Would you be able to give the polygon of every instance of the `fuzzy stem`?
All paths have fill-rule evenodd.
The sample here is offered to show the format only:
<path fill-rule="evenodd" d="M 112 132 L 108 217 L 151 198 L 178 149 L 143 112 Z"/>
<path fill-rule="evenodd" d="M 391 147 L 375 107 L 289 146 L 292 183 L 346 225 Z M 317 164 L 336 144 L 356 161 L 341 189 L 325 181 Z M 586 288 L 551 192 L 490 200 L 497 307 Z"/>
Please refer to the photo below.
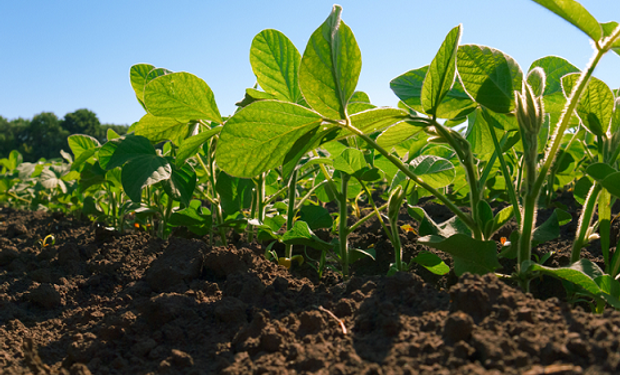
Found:
<path fill-rule="evenodd" d="M 287 231 L 293 228 L 295 212 L 296 185 L 297 183 L 297 171 L 296 169 L 292 172 L 288 187 L 288 206 L 286 228 Z M 285 253 L 285 257 L 289 259 L 292 257 L 292 244 L 286 244 Z"/>
<path fill-rule="evenodd" d="M 589 240 L 585 238 L 593 216 L 598 198 L 602 187 L 600 184 L 595 182 L 589 192 L 583 207 L 582 213 L 580 217 L 578 226 L 572 248 L 570 262 L 571 264 L 579 260 L 581 250 L 587 243 Z"/>

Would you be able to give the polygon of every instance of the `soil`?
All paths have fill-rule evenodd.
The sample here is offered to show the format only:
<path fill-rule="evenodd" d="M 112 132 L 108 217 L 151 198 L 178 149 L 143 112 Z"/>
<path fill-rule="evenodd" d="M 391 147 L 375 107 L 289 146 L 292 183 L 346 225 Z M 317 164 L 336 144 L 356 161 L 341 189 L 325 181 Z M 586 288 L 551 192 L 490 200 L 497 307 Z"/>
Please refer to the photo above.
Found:
<path fill-rule="evenodd" d="M 366 248 L 373 243 L 377 251 L 377 261 L 361 260 L 353 266 L 353 277 L 344 283 L 338 274 L 328 270 L 320 280 L 308 263 L 290 270 L 266 260 L 263 245 L 244 243 L 241 237 L 230 247 L 209 247 L 207 239 L 173 237 L 165 241 L 139 231 L 122 235 L 65 215 L 0 208 L 0 372 L 4 374 L 418 374 L 620 374 L 620 312 L 609 309 L 599 316 L 590 312 L 587 304 L 570 305 L 559 282 L 550 280 L 532 282 L 532 294 L 525 294 L 492 275 L 437 276 L 420 267 L 408 272 L 384 277 L 394 256 L 378 222 L 371 222 L 351 237 L 351 245 Z M 576 220 L 563 228 L 563 238 L 536 249 L 537 255 L 555 251 L 548 264 L 566 264 Z M 402 236 L 406 260 L 427 249 L 416 243 L 413 232 Z M 438 222 L 445 213 L 442 206 L 427 204 L 425 208 Z M 55 245 L 42 246 L 37 242 L 50 233 L 56 237 Z M 583 254 L 600 263 L 595 243 Z M 566 203 L 576 219 L 578 214 L 575 204 Z M 402 220 L 416 227 L 403 211 Z"/>

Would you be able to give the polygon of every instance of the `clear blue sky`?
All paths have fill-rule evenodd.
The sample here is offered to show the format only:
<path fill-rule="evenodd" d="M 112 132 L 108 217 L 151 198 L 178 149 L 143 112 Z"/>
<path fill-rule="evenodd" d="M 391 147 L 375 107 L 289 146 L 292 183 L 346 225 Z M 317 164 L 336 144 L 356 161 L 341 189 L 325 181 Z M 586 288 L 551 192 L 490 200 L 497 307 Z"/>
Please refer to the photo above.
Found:
<path fill-rule="evenodd" d="M 266 28 L 278 29 L 288 36 L 302 54 L 310 34 L 328 17 L 334 2 L 330 0 L 226 1 L 151 1 L 133 0 L 79 1 L 75 0 L 55 1 L 43 0 L 0 2 L 0 115 L 11 120 L 18 117 L 31 118 L 42 111 L 50 111 L 61 117 L 80 108 L 87 108 L 95 112 L 102 123 L 129 124 L 139 120 L 144 112 L 136 100 L 129 82 L 129 69 L 135 63 L 146 63 L 176 71 L 187 71 L 205 80 L 213 90 L 222 115 L 232 114 L 245 89 L 256 83 L 249 62 L 249 48 L 254 35 Z M 398 101 L 389 88 L 390 80 L 406 71 L 429 64 L 448 31 L 459 23 L 463 24 L 462 44 L 475 43 L 499 49 L 515 58 L 525 71 L 535 59 L 549 55 L 562 56 L 582 69 L 592 55 L 592 48 L 584 34 L 547 10 L 528 0 L 458 0 L 396 1 L 342 0 L 344 22 L 352 28 L 362 53 L 362 72 L 357 89 L 367 92 L 374 104 L 395 106 Z M 620 0 L 581 0 L 582 4 L 601 22 L 620 21 Z M 603 60 L 595 74 L 613 88 L 620 87 L 620 56 L 610 53 Z"/>

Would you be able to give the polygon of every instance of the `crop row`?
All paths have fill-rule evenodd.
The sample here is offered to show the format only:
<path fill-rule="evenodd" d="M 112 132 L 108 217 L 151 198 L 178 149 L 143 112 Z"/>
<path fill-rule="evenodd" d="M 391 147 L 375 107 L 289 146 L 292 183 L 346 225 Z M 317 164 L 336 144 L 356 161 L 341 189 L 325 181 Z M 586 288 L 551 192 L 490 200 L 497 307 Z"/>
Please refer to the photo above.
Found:
<path fill-rule="evenodd" d="M 429 65 L 406 72 L 389 82 L 399 101 L 397 108 L 373 106 L 367 94 L 355 90 L 361 70 L 361 53 L 351 29 L 341 20 L 341 7 L 335 6 L 327 19 L 311 34 L 303 56 L 283 33 L 268 28 L 253 39 L 249 59 L 258 84 L 248 89 L 235 114 L 222 118 L 209 84 L 192 74 L 141 64 L 130 67 L 130 83 L 146 113 L 123 137 L 110 130 L 104 145 L 88 135 L 71 135 L 68 141 L 73 155 L 62 152 L 64 160 L 24 164 L 16 151 L 3 161 L 0 201 L 16 206 L 61 210 L 91 217 L 122 232 L 129 225 L 148 227 L 164 239 L 179 225 L 225 246 L 231 229 L 266 244 L 266 255 L 284 265 L 311 260 L 298 251 L 306 246 L 320 251 L 320 258 L 311 261 L 320 275 L 329 266 L 348 277 L 350 263 L 362 257 L 374 257 L 373 249 L 350 248 L 347 237 L 369 218 L 377 218 L 394 248 L 395 259 L 388 272 L 408 271 L 413 261 L 440 275 L 449 271 L 437 255 L 425 251 L 407 263 L 402 258 L 400 231 L 414 229 L 397 225 L 399 211 L 405 204 L 411 217 L 419 222 L 417 242 L 451 255 L 455 274 L 496 272 L 500 258 L 517 258 L 515 273 L 497 276 L 515 280 L 527 292 L 530 280 L 544 273 L 563 280 L 572 296 L 586 296 L 599 313 L 607 304 L 620 309 L 620 257 L 610 242 L 611 206 L 620 194 L 618 163 L 620 136 L 620 90 L 614 91 L 592 74 L 601 57 L 610 51 L 620 54 L 620 28 L 616 22 L 600 23 L 575 0 L 534 0 L 584 31 L 593 40 L 594 55 L 583 71 L 558 56 L 540 57 L 525 73 L 514 59 L 497 49 L 472 44 L 460 45 L 461 25 L 451 29 Z M 570 188 L 582 208 L 568 268 L 544 267 L 545 259 L 532 259 L 532 247 L 559 236 L 559 227 L 573 218 L 559 207 L 548 220 L 536 228 L 538 205 L 551 207 L 556 190 Z M 454 213 L 451 219 L 437 224 L 417 203 L 426 196 L 436 200 Z M 605 269 L 581 257 L 581 249 L 600 237 Z M 492 236 L 513 219 L 519 225 L 499 252 Z M 312 232 L 324 227 L 333 233 L 331 242 L 323 241 Z M 273 244 L 285 243 L 284 254 L 276 254 Z M 332 213 L 324 206 L 336 201 L 338 209 Z"/>

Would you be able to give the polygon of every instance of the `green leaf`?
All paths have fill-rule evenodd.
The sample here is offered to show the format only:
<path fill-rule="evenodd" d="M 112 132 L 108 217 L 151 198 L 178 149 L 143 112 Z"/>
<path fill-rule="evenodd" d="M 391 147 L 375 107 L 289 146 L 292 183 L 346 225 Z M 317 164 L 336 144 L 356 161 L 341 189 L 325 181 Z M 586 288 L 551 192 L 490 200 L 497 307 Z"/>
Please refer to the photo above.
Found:
<path fill-rule="evenodd" d="M 483 228 L 493 221 L 493 212 L 491 207 L 488 202 L 484 200 L 480 200 L 478 203 L 477 207 L 479 223 L 480 227 Z"/>
<path fill-rule="evenodd" d="M 547 56 L 534 61 L 531 65 L 529 70 L 531 71 L 538 67 L 542 68 L 544 70 L 546 78 L 546 84 L 543 93 L 544 96 L 552 95 L 558 92 L 562 93 L 562 87 L 561 78 L 567 74 L 572 73 L 578 73 L 580 70 L 565 59 L 555 56 Z"/>
<path fill-rule="evenodd" d="M 487 238 L 489 238 L 505 225 L 507 223 L 511 220 L 514 215 L 514 208 L 512 205 L 504 208 L 497 213 L 493 219 L 493 223 L 491 229 L 487 234 Z"/>
<path fill-rule="evenodd" d="M 424 112 L 421 102 L 421 96 L 424 80 L 430 66 L 424 66 L 424 67 L 408 71 L 400 76 L 393 79 L 390 83 L 390 87 L 395 94 L 410 108 L 420 112 Z M 464 116 L 476 107 L 476 103 L 472 100 L 463 87 L 461 81 L 457 78 L 452 88 L 448 91 L 437 110 L 437 117 L 451 119 L 460 116 Z"/>
<path fill-rule="evenodd" d="M 251 206 L 252 198 L 252 190 L 255 186 L 252 180 L 239 178 L 230 176 L 224 172 L 220 172 L 217 177 L 216 190 L 220 198 L 222 208 L 227 215 L 232 215 Z"/>
<path fill-rule="evenodd" d="M 201 207 L 203 203 L 199 200 L 192 200 L 186 208 L 175 212 L 171 215 L 170 219 L 169 224 L 175 226 L 196 226 L 206 224 L 209 220 L 209 215 L 204 215 L 203 210 L 209 211 L 204 207 Z"/>
<path fill-rule="evenodd" d="M 137 203 L 141 202 L 141 193 L 143 188 L 154 184 L 160 181 L 169 179 L 172 172 L 172 168 L 168 161 L 164 158 L 153 154 L 141 154 L 132 158 L 123 166 L 121 174 L 121 179 L 124 191 L 131 200 Z"/>
<path fill-rule="evenodd" d="M 322 240 L 313 233 L 306 222 L 297 219 L 292 228 L 283 235 L 282 240 L 285 244 L 296 245 L 302 245 L 311 247 L 315 249 L 324 251 L 333 248 L 333 245 Z"/>
<path fill-rule="evenodd" d="M 572 219 L 571 215 L 567 212 L 563 210 L 559 209 L 555 209 L 551 216 L 542 224 L 533 231 L 532 238 L 532 242 L 534 246 L 538 244 L 542 243 L 558 238 L 560 235 L 560 226 L 564 225 L 571 221 Z"/>
<path fill-rule="evenodd" d="M 331 228 L 333 224 L 333 219 L 328 210 L 321 206 L 310 205 L 306 205 L 301 208 L 299 212 L 300 221 L 301 220 L 307 223 L 309 227 L 313 230 L 321 228 Z"/>
<path fill-rule="evenodd" d="M 599 41 L 602 36 L 602 29 L 598 22 L 583 6 L 576 1 L 572 0 L 533 0 L 537 3 L 541 5 L 564 19 L 575 26 L 586 34 L 595 41 Z"/>
<path fill-rule="evenodd" d="M 350 116 L 351 124 L 357 129 L 361 131 L 365 134 L 370 134 L 374 132 L 382 130 L 392 125 L 405 121 L 410 118 L 409 114 L 403 110 L 395 108 L 375 108 L 356 113 Z M 352 134 L 351 132 L 345 129 L 341 129 L 335 137 L 335 140 L 341 140 Z M 416 124 L 415 122 L 409 121 L 410 124 Z"/>
<path fill-rule="evenodd" d="M 206 130 L 198 134 L 185 139 L 181 144 L 177 151 L 175 164 L 178 166 L 182 165 L 188 158 L 195 155 L 205 142 L 214 136 L 220 133 L 222 129 L 221 124 L 211 129 Z"/>
<path fill-rule="evenodd" d="M 449 254 L 453 257 L 455 264 L 454 269 L 457 276 L 459 276 L 466 272 L 478 274 L 485 274 L 493 271 L 501 266 L 497 259 L 496 245 L 494 241 L 484 241 L 473 239 L 472 237 L 462 234 L 456 234 L 448 238 L 432 235 L 419 238 L 418 242 L 425 245 L 441 250 Z"/>
<path fill-rule="evenodd" d="M 98 140 L 92 136 L 80 134 L 77 134 L 68 136 L 68 142 L 69 146 L 75 157 L 75 160 L 72 165 L 72 169 L 75 170 L 87 160 L 92 156 L 93 156 L 100 146 L 100 144 Z"/>
<path fill-rule="evenodd" d="M 435 254 L 431 253 L 427 251 L 422 251 L 414 258 L 410 260 L 422 266 L 431 272 L 438 275 L 444 275 L 448 273 L 450 269 L 442 260 L 440 257 Z"/>
<path fill-rule="evenodd" d="M 109 128 L 108 130 L 107 128 L 106 136 L 108 141 L 111 140 L 115 139 L 120 138 L 120 135 L 113 130 L 114 129 Z"/>
<path fill-rule="evenodd" d="M 201 79 L 189 73 L 182 72 L 165 75 L 157 78 L 147 83 L 145 90 L 145 103 L 148 111 L 155 116 L 169 117 L 173 118 L 182 123 L 186 123 L 192 120 L 204 120 L 222 123 L 222 119 L 216 104 L 213 93 L 209 86 Z"/>
<path fill-rule="evenodd" d="M 350 175 L 352 175 L 368 166 L 363 153 L 357 149 L 347 148 L 340 155 L 335 158 L 333 164 L 334 169 L 341 171 Z"/>
<path fill-rule="evenodd" d="M 172 118 L 155 116 L 151 114 L 146 114 L 135 124 L 134 131 L 134 135 L 142 136 L 148 139 L 155 144 L 169 140 L 178 145 L 183 140 L 187 137 L 192 127 L 186 123 L 182 123 Z"/>
<path fill-rule="evenodd" d="M 356 91 L 350 99 L 347 108 L 348 114 L 352 114 L 368 110 L 377 107 L 371 104 L 369 97 L 366 93 L 360 91 Z"/>
<path fill-rule="evenodd" d="M 542 96 L 545 88 L 546 82 L 546 76 L 543 68 L 537 67 L 528 72 L 526 80 L 532 89 L 535 96 Z"/>
<path fill-rule="evenodd" d="M 618 23 L 614 21 L 609 21 L 611 22 L 602 23 L 600 24 L 602 28 L 604 36 L 607 37 L 611 35 L 618 25 Z M 620 38 L 613 43 L 612 48 L 613 51 L 620 55 Z"/>
<path fill-rule="evenodd" d="M 51 190 L 57 188 L 57 187 L 61 189 L 62 193 L 66 193 L 67 189 L 66 185 L 62 179 L 62 170 L 53 166 L 46 166 L 41 172 L 39 179 L 40 183 L 47 189 Z"/>
<path fill-rule="evenodd" d="M 436 114 L 438 118 L 453 119 L 462 118 L 475 109 L 477 105 L 466 92 L 457 74 L 457 77 L 453 86 L 447 93 L 437 109 Z"/>
<path fill-rule="evenodd" d="M 301 106 L 289 103 L 273 101 L 258 101 L 242 109 L 233 115 L 226 123 L 221 132 L 216 154 L 216 158 L 219 167 L 234 176 L 250 178 L 283 164 L 285 158 L 297 140 L 314 128 L 319 126 L 322 120 L 321 116 L 314 112 Z"/>
<path fill-rule="evenodd" d="M 463 45 L 458 47 L 457 58 L 457 68 L 465 89 L 476 102 L 498 113 L 510 113 L 514 108 L 514 90 L 521 90 L 523 75 L 521 69 L 514 59 L 498 50 L 487 47 L 475 45 Z"/>
<path fill-rule="evenodd" d="M 528 271 L 537 271 L 547 275 L 571 282 L 578 285 L 593 296 L 598 296 L 602 292 L 600 288 L 594 280 L 594 278 L 604 275 L 603 273 L 597 265 L 586 259 L 582 259 L 567 267 L 553 268 L 540 265 L 530 261 L 525 261 L 521 269 L 528 269 Z"/>
<path fill-rule="evenodd" d="M 608 131 L 615 104 L 614 94 L 604 82 L 592 76 L 579 100 L 576 111 L 582 121 L 588 130 L 599 137 Z M 573 88 L 581 76 L 576 73 L 567 75 L 562 78 L 562 82 L 565 96 L 568 98 Z"/>
<path fill-rule="evenodd" d="M 346 107 L 355 90 L 361 70 L 361 53 L 352 31 L 341 19 L 342 7 L 334 5 L 332 12 L 327 19 L 311 36 L 303 56 L 299 70 L 299 85 L 306 102 L 315 110 L 327 118 L 342 119 L 346 118 Z"/>
<path fill-rule="evenodd" d="M 453 86 L 456 74 L 456 54 L 462 31 L 461 24 L 451 30 L 446 37 L 439 50 L 431 63 L 423 83 L 421 95 L 421 102 L 426 113 L 436 116 L 436 112 L 444 97 Z"/>
<path fill-rule="evenodd" d="M 398 144 L 410 138 L 419 133 L 423 130 L 423 126 L 415 126 L 419 124 L 412 122 L 406 121 L 408 122 L 400 122 L 391 126 L 385 130 L 377 137 L 376 141 L 381 147 L 389 149 L 393 146 Z"/>
<path fill-rule="evenodd" d="M 138 100 L 144 107 L 144 89 L 146 82 L 146 78 L 149 72 L 155 68 L 153 65 L 147 64 L 135 64 L 130 69 L 130 83 L 136 94 Z"/>
<path fill-rule="evenodd" d="M 174 165 L 173 160 L 169 160 L 172 171 L 170 178 L 164 185 L 167 194 L 172 197 L 180 201 L 184 206 L 188 206 L 193 195 L 194 190 L 196 186 L 196 180 L 197 176 L 192 167 L 188 164 L 186 164 L 182 167 L 178 167 Z"/>
<path fill-rule="evenodd" d="M 86 191 L 89 187 L 103 183 L 106 179 L 106 171 L 102 169 L 98 163 L 92 164 L 86 163 L 80 174 L 79 187 L 80 191 L 82 192 Z"/>
<path fill-rule="evenodd" d="M 428 65 L 423 67 L 409 71 L 393 79 L 390 83 L 390 87 L 397 97 L 410 108 L 420 112 L 424 112 L 421 102 L 421 96 L 424 80 L 428 71 L 429 67 Z"/>
<path fill-rule="evenodd" d="M 575 199 L 579 204 L 584 205 L 586 199 L 591 187 L 592 187 L 592 183 L 588 177 L 584 176 L 577 181 L 574 188 L 573 193 Z"/>
<path fill-rule="evenodd" d="M 99 141 L 95 138 L 89 135 L 79 134 L 71 135 L 67 139 L 70 148 L 74 155 L 76 159 L 83 153 L 90 150 L 96 150 L 100 145 Z"/>
<path fill-rule="evenodd" d="M 156 156 L 156 152 L 150 141 L 145 137 L 128 134 L 126 138 L 117 143 L 115 141 L 106 143 L 100 151 L 100 157 L 102 150 L 103 152 L 107 145 L 116 145 L 110 158 L 105 167 L 108 170 L 124 164 L 131 159 L 145 155 L 149 155 Z"/>
<path fill-rule="evenodd" d="M 470 143 L 472 152 L 478 156 L 489 154 L 495 152 L 495 147 L 487 121 L 489 118 L 496 134 L 497 139 L 501 139 L 503 137 L 503 133 L 502 129 L 499 129 L 494 125 L 501 126 L 503 125 L 491 117 L 492 112 L 483 110 L 482 108 L 478 108 L 468 116 L 468 126 L 466 134 L 466 140 Z"/>
<path fill-rule="evenodd" d="M 301 104 L 302 98 L 297 80 L 299 66 L 301 58 L 300 54 L 291 41 L 281 32 L 276 30 L 269 29 L 262 31 L 254 37 L 251 45 L 250 54 L 250 61 L 253 71 L 257 78 L 258 83 L 266 92 L 274 95 L 277 99 L 291 102 Z"/>
<path fill-rule="evenodd" d="M 617 172 L 614 168 L 607 164 L 600 162 L 596 162 L 598 163 L 593 163 L 589 165 L 586 169 L 586 173 L 593 178 L 598 181 L 602 181 L 608 176 L 616 172 Z"/>
<path fill-rule="evenodd" d="M 431 155 L 422 155 L 417 157 L 410 162 L 409 169 L 415 174 L 420 177 L 433 188 L 441 188 L 450 185 L 453 181 L 455 177 L 455 169 L 453 164 L 447 160 L 437 156 Z"/>
<path fill-rule="evenodd" d="M 611 194 L 615 196 L 620 198 L 620 172 L 616 172 L 609 175 L 603 180 L 600 182 L 603 187 Z"/>

